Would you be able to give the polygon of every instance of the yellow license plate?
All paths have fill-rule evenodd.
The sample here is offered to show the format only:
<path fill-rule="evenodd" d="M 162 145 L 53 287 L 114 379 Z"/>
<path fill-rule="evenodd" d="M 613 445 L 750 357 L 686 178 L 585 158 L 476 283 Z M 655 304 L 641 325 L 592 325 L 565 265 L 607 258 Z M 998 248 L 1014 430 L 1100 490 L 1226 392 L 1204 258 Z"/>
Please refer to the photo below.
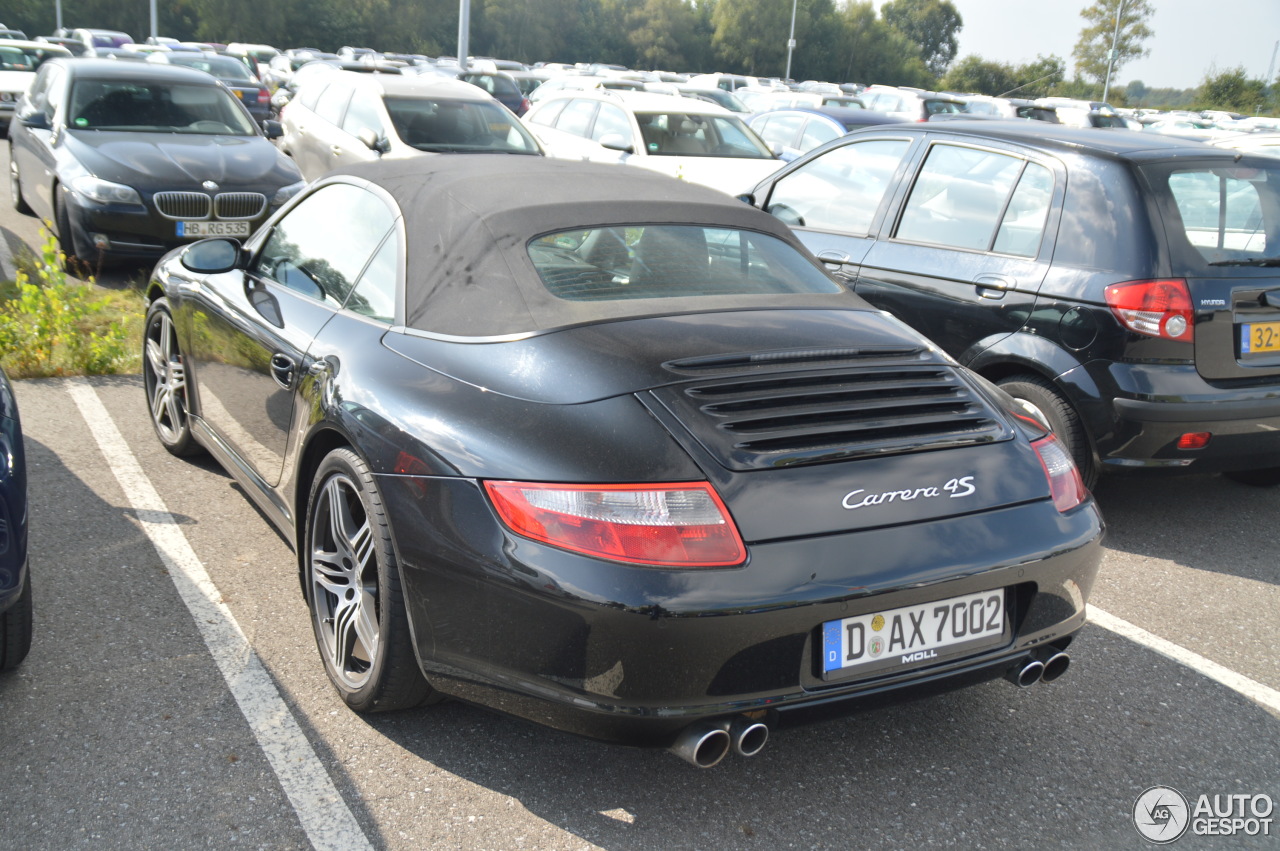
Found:
<path fill-rule="evenodd" d="M 1280 322 L 1247 323 L 1241 326 L 1241 354 L 1280 352 Z"/>
<path fill-rule="evenodd" d="M 232 90 L 235 96 L 239 99 L 243 99 L 244 95 L 241 90 L 236 89 Z"/>

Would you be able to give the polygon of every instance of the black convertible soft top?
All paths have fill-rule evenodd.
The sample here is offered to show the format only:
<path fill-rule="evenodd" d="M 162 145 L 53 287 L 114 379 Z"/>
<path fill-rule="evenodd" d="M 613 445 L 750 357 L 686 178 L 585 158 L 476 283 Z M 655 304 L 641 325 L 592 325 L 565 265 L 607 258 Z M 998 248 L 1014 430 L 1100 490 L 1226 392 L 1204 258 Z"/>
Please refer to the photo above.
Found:
<path fill-rule="evenodd" d="M 491 337 L 533 333 L 595 321 L 722 309 L 787 307 L 866 308 L 865 303 L 843 288 L 827 294 L 738 294 L 585 301 L 566 300 L 553 294 L 542 282 L 526 248 L 533 239 L 546 234 L 582 228 L 672 223 L 738 229 L 773 235 L 791 246 L 817 268 L 822 268 L 782 223 L 768 214 L 717 191 L 639 168 L 504 154 L 453 154 L 390 160 L 351 166 L 337 173 L 370 181 L 390 193 L 402 211 L 406 236 L 405 322 L 408 327 L 435 334 L 463 337 Z"/>

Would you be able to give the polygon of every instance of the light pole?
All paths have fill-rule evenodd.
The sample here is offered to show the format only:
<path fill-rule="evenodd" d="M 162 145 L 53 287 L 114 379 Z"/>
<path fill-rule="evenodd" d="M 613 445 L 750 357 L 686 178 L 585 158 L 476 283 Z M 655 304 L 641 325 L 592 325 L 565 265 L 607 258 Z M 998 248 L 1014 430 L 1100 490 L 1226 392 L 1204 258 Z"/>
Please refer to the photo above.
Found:
<path fill-rule="evenodd" d="M 1116 20 L 1111 47 L 1109 52 L 1106 78 L 1104 85 L 1103 102 L 1107 101 L 1112 72 L 1117 53 L 1118 35 L 1120 27 L 1121 19 L 1127 0 L 1120 0 L 1116 15 Z"/>
<path fill-rule="evenodd" d="M 798 0 L 793 0 L 793 6 L 791 18 L 789 37 L 787 47 L 787 53 L 786 72 L 783 80 L 791 80 L 792 53 L 796 45 L 795 34 L 796 9 Z"/>
<path fill-rule="evenodd" d="M 461 70 L 465 72 L 468 67 L 467 60 L 469 53 L 470 9 L 470 0 L 460 0 L 460 12 L 458 38 L 457 59 Z"/>

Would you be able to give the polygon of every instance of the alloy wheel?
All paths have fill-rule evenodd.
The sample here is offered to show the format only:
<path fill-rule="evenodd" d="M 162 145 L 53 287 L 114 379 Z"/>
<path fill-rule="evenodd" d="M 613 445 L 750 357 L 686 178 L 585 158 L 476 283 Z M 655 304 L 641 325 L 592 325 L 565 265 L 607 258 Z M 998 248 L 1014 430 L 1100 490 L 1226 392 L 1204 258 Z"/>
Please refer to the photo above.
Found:
<path fill-rule="evenodd" d="M 153 424 L 166 444 L 176 444 L 185 437 L 187 421 L 185 368 L 177 346 L 172 319 L 168 313 L 162 311 L 155 314 L 148 326 L 145 348 L 146 385 Z"/>
<path fill-rule="evenodd" d="M 336 473 L 325 481 L 312 507 L 311 537 L 309 551 L 312 609 L 320 647 L 331 672 L 347 689 L 358 690 L 368 682 L 381 649 L 381 634 L 379 622 L 378 571 L 374 534 L 357 486 L 347 475 Z"/>

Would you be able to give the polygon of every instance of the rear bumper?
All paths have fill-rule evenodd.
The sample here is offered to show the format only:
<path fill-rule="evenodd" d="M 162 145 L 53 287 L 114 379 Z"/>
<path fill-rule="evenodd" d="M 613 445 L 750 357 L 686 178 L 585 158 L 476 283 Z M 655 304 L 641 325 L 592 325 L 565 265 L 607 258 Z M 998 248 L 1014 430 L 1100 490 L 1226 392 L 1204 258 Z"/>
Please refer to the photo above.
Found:
<path fill-rule="evenodd" d="M 1103 470 L 1111 473 L 1144 472 L 1220 472 L 1280 466 L 1280 383 L 1237 387 L 1214 386 L 1200 377 L 1192 365 L 1162 365 L 1097 362 L 1079 368 L 1087 374 L 1086 386 L 1093 387 L 1102 398 L 1075 398 L 1076 405 L 1092 434 Z M 1179 449 L 1178 438 L 1188 433 L 1209 433 L 1209 443 L 1201 449 Z M 1070 372 L 1059 378 L 1069 387 L 1079 386 Z"/>
<path fill-rule="evenodd" d="M 1100 562 L 1103 523 L 1092 501 L 1063 516 L 1043 501 L 962 517 L 876 530 L 751 545 L 748 565 L 736 569 L 673 571 L 614 564 L 567 553 L 506 534 L 493 519 L 474 482 L 444 479 L 418 480 L 427 490 L 416 492 L 404 476 L 380 480 L 397 540 L 406 600 L 420 663 L 435 687 L 448 694 L 589 738 L 635 745 L 669 746 L 683 729 L 697 721 L 760 711 L 777 723 L 792 723 L 946 691 L 999 676 L 1039 648 L 1064 645 L 1084 621 L 1084 608 Z M 1004 589 L 1012 626 L 1008 641 L 994 648 L 854 680 L 823 680 L 819 666 L 824 622 L 995 589 Z"/>

